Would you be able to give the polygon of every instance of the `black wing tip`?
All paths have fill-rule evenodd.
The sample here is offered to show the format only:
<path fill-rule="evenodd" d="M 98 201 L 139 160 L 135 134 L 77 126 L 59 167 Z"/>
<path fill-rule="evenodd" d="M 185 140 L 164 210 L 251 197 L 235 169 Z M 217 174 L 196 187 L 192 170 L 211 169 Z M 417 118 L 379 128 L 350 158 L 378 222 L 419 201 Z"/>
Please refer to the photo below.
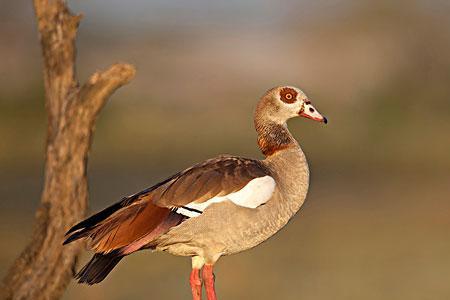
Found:
<path fill-rule="evenodd" d="M 67 236 L 76 231 L 83 228 L 83 226 L 81 224 L 82 222 L 79 223 L 70 228 L 65 234 L 65 236 Z"/>
<path fill-rule="evenodd" d="M 93 227 L 100 222 L 107 218 L 115 212 L 125 206 L 126 206 L 142 194 L 146 193 L 150 188 L 136 194 L 122 198 L 119 202 L 115 203 L 99 212 L 92 215 L 76 224 L 68 230 L 64 235 L 67 236 L 72 234 L 79 230 L 83 231 Z"/>
<path fill-rule="evenodd" d="M 66 245 L 78 239 L 72 235 L 73 236 L 70 236 L 63 241 L 62 245 Z"/>
<path fill-rule="evenodd" d="M 85 237 L 89 234 L 89 231 L 86 229 L 82 229 L 84 230 L 79 230 L 81 231 L 71 233 L 69 236 L 65 235 L 66 239 L 63 241 L 63 245 L 65 245 L 72 242 Z"/>

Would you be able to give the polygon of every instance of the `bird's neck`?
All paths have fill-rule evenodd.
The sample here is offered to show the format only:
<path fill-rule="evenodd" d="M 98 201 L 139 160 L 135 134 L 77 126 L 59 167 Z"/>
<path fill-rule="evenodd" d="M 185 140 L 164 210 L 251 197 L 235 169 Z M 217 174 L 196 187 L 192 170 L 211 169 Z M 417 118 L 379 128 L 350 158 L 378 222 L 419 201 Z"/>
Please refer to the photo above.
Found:
<path fill-rule="evenodd" d="M 289 131 L 286 124 L 279 124 L 271 121 L 256 119 L 255 122 L 255 126 L 257 133 L 257 139 L 258 145 L 263 154 L 267 157 L 269 157 L 280 151 L 293 148 L 299 148 L 297 141 L 294 138 Z"/>
<path fill-rule="evenodd" d="M 277 124 L 273 122 L 260 122 L 255 121 L 255 125 L 258 135 L 258 143 L 261 150 L 266 156 L 265 163 L 273 173 L 283 195 L 282 197 L 286 200 L 282 202 L 283 215 L 286 221 L 298 210 L 305 200 L 308 189 L 309 181 L 309 170 L 306 158 L 301 148 L 289 131 L 286 124 Z"/>

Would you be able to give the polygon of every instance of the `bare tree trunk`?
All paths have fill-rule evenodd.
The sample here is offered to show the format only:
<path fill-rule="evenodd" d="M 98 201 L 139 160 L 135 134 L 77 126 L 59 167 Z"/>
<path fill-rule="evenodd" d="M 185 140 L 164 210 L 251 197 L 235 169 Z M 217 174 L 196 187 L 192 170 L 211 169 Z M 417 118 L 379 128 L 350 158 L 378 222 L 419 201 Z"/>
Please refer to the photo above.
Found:
<path fill-rule="evenodd" d="M 72 15 L 63 0 L 33 0 L 44 60 L 44 75 L 46 95 L 46 107 L 48 115 L 48 127 L 46 147 L 45 179 L 40 206 L 36 214 L 36 221 L 30 242 L 13 264 L 3 282 L 0 299 L 55 299 L 60 298 L 67 286 L 74 272 L 76 260 L 82 246 L 78 243 L 62 247 L 64 232 L 71 226 L 85 216 L 88 200 L 88 192 L 86 172 L 88 155 L 97 115 L 115 90 L 131 80 L 135 72 L 134 66 L 126 64 L 115 64 L 105 71 L 93 74 L 85 85 L 80 87 L 75 75 L 75 42 L 78 26 L 81 16 Z"/>

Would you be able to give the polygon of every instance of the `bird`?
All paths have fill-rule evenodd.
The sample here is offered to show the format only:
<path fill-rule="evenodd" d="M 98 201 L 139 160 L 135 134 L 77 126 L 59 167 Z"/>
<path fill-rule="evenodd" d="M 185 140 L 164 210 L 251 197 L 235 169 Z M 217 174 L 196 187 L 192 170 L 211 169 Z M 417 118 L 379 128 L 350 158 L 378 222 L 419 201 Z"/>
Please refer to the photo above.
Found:
<path fill-rule="evenodd" d="M 67 231 L 63 245 L 80 239 L 87 240 L 90 247 L 95 253 L 92 258 L 75 276 L 78 282 L 91 285 L 101 282 L 124 257 L 141 250 L 164 251 L 174 255 L 191 257 L 192 267 L 189 279 L 193 300 L 201 300 L 203 285 L 208 300 L 216 300 L 214 266 L 220 257 L 237 253 L 254 247 L 271 237 L 288 223 L 305 201 L 309 186 L 309 168 L 304 152 L 287 127 L 287 120 L 296 117 L 302 117 L 325 123 L 328 119 L 320 114 L 303 91 L 298 88 L 289 85 L 275 87 L 265 92 L 258 102 L 254 114 L 254 123 L 257 135 L 257 143 L 264 157 L 260 160 L 228 155 L 222 155 L 194 165 L 148 188 L 127 197 L 80 222 Z"/>

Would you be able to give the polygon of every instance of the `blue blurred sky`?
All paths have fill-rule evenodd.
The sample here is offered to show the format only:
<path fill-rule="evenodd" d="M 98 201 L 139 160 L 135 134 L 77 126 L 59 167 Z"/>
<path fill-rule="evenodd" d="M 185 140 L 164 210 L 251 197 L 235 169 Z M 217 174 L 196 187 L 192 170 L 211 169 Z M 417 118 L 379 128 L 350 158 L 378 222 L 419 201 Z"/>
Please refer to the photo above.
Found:
<path fill-rule="evenodd" d="M 277 26 L 288 18 L 295 18 L 298 22 L 309 20 L 326 15 L 334 15 L 354 4 L 354 1 L 337 0 L 327 1 L 261 1 L 253 0 L 239 1 L 235 0 L 227 1 L 210 1 L 204 0 L 184 1 L 180 0 L 170 1 L 157 0 L 151 1 L 134 0 L 125 2 L 116 0 L 110 1 L 95 0 L 87 2 L 69 1 L 75 11 L 87 11 L 89 16 L 95 14 L 96 20 L 90 18 L 90 22 L 122 22 L 131 27 L 140 28 L 147 26 L 182 27 L 227 26 L 237 26 L 266 27 Z"/>

